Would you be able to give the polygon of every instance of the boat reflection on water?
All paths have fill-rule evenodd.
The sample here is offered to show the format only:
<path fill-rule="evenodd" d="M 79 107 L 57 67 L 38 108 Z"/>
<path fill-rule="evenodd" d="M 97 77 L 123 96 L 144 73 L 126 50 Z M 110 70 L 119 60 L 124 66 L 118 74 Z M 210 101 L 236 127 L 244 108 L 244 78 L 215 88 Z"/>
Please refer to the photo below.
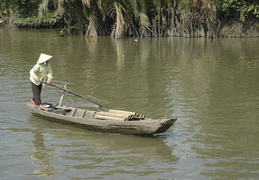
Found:
<path fill-rule="evenodd" d="M 34 134 L 32 162 L 37 168 L 34 172 L 35 175 L 51 178 L 58 173 L 62 166 L 70 166 L 70 168 L 79 169 L 83 168 L 88 169 L 88 165 L 84 163 L 91 161 L 92 164 L 97 167 L 102 167 L 104 162 L 109 163 L 110 161 L 114 163 L 114 167 L 123 166 L 131 166 L 133 162 L 135 165 L 145 163 L 148 161 L 157 162 L 166 162 L 175 163 L 180 159 L 176 156 L 172 155 L 172 150 L 164 143 L 163 138 L 155 136 L 134 136 L 115 134 L 103 133 L 85 130 L 80 128 L 48 121 L 38 117 L 31 115 L 27 122 L 32 126 L 32 133 Z M 50 164 L 62 164 L 54 167 Z M 65 164 L 68 160 L 73 162 Z"/>
<path fill-rule="evenodd" d="M 36 128 L 37 129 L 31 131 L 34 135 L 35 140 L 33 142 L 33 153 L 31 157 L 32 157 L 32 164 L 36 166 L 37 167 L 33 172 L 34 175 L 38 175 L 40 177 L 49 178 L 53 178 L 53 176 L 59 171 L 50 165 L 50 164 L 56 160 L 56 156 L 53 148 L 51 148 L 48 144 L 48 140 L 46 140 L 43 134 L 45 133 L 40 129 L 42 128 Z"/>

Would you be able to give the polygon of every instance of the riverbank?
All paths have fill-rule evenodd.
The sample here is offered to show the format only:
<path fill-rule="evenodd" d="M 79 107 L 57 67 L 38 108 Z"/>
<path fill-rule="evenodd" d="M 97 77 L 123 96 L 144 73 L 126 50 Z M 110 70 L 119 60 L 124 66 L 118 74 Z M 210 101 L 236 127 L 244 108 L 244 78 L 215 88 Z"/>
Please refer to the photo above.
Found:
<path fill-rule="evenodd" d="M 243 22 L 231 19 L 229 20 L 224 22 L 220 22 L 221 25 L 218 28 L 219 39 L 220 38 L 244 38 L 259 37 L 259 23 L 254 21 L 248 22 L 247 21 Z M 209 36 L 208 28 L 206 31 L 206 27 L 202 26 L 199 26 L 196 30 L 191 33 L 186 31 L 187 30 L 183 30 L 184 34 L 179 32 L 179 27 L 176 27 L 169 31 L 167 36 L 172 37 L 186 37 L 190 38 L 205 37 L 213 38 L 216 36 L 210 35 Z M 3 17 L 1 18 L 0 19 L 0 27 L 4 27 L 19 28 L 19 24 L 13 24 L 9 27 L 10 23 L 8 19 L 4 17 Z M 68 28 L 64 28 L 61 32 L 60 35 L 71 35 L 71 29 L 74 31 L 72 32 L 76 34 L 80 33 L 83 34 L 84 32 L 79 30 L 79 29 L 72 27 Z M 45 27 L 43 28 L 55 28 L 55 23 L 53 26 Z M 36 27 L 29 26 L 25 28 L 34 28 L 38 29 Z"/>
<path fill-rule="evenodd" d="M 138 36 L 159 37 L 180 37 L 195 38 L 199 37 L 218 38 L 244 38 L 259 37 L 259 18 L 254 18 L 243 20 L 235 16 L 218 18 L 213 20 L 210 16 L 206 15 L 206 17 L 195 15 L 191 13 L 187 14 L 183 10 L 182 12 L 173 10 L 170 18 L 165 16 L 165 22 L 150 22 L 145 28 L 145 33 L 137 30 L 132 31 L 127 28 L 127 25 L 118 25 L 109 25 L 109 28 L 97 27 L 84 19 L 67 19 L 64 17 L 58 16 L 53 13 L 46 14 L 45 16 L 42 16 L 40 21 L 38 16 L 22 17 L 15 16 L 13 13 L 4 13 L 0 14 L 0 27 L 17 28 L 33 28 L 37 29 L 42 28 L 64 28 L 60 33 L 61 36 L 76 34 L 82 34 L 89 37 L 106 36 L 111 36 L 115 38 Z"/>
<path fill-rule="evenodd" d="M 243 37 L 259 37 L 259 23 L 254 21 L 248 22 L 247 21 L 243 22 L 238 21 L 230 19 L 228 22 L 224 23 L 220 29 L 221 36 L 224 37 L 228 38 L 232 37 L 236 38 Z"/>

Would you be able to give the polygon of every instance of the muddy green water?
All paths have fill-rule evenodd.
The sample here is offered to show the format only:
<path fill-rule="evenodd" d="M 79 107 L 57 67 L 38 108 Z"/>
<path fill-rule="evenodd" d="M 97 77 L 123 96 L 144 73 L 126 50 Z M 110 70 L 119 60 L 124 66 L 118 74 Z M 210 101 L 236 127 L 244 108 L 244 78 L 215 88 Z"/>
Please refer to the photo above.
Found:
<path fill-rule="evenodd" d="M 116 40 L 106 37 L 101 37 L 97 39 L 86 39 L 82 36 L 59 37 L 58 30 L 34 30 L 0 29 L 0 154 L 0 178 L 6 180 L 55 179 L 59 180 L 72 179 L 139 179 L 143 180 L 160 179 L 189 179 L 193 180 L 210 179 L 259 179 L 259 111 L 259 42 L 259 38 L 241 39 L 220 39 L 152 38 L 128 38 Z M 36 62 L 41 52 L 53 55 L 51 62 L 54 73 L 53 84 L 62 86 L 66 83 L 68 89 L 84 96 L 94 97 L 96 101 L 106 107 L 134 111 L 155 118 L 179 117 L 177 121 L 167 132 L 150 137 L 131 136 L 94 132 L 70 126 L 50 122 L 34 116 L 26 109 L 25 104 L 32 96 L 29 79 L 29 71 Z M 42 96 L 44 101 L 58 103 L 62 91 L 52 87 L 45 87 Z M 77 97 L 67 94 L 64 99 L 64 104 L 81 107 L 94 108 L 94 105 Z"/>

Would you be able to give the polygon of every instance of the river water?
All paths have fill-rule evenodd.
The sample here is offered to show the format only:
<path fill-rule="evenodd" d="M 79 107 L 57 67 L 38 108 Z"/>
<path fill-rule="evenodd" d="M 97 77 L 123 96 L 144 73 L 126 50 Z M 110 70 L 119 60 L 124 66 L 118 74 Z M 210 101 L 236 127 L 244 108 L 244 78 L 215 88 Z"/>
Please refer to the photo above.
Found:
<path fill-rule="evenodd" d="M 144 179 L 192 179 L 196 180 L 207 179 L 259 179 L 259 128 L 258 124 L 259 116 L 259 59 L 258 38 L 242 39 L 222 39 L 152 38 L 127 38 L 116 40 L 106 37 L 87 39 L 82 36 L 60 37 L 57 29 L 47 30 L 0 29 L 0 72 L 1 84 L 0 99 L 0 177 L 5 180 L 24 179 L 61 179 Z M 66 83 L 68 89 L 83 96 L 90 97 L 105 107 L 133 111 L 155 118 L 166 118 L 174 116 L 178 118 L 175 124 L 166 132 L 150 137 L 132 136 L 94 132 L 67 125 L 50 122 L 34 116 L 26 109 L 25 102 L 29 101 L 32 95 L 29 79 L 29 71 L 33 66 L 42 52 L 52 55 L 51 63 L 54 74 L 54 79 L 52 83 L 61 87 Z M 72 95 L 66 94 L 63 103 L 67 105 L 89 108 L 96 108 L 94 104 Z M 58 103 L 62 91 L 47 85 L 43 90 L 42 97 L 44 101 Z"/>

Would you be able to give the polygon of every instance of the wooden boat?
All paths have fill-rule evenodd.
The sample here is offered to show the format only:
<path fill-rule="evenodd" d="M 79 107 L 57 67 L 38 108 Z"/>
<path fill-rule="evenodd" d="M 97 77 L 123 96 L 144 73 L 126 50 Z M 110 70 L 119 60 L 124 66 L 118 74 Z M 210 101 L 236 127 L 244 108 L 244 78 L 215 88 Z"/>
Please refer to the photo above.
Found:
<path fill-rule="evenodd" d="M 71 124 L 85 128 L 91 130 L 103 132 L 115 133 L 135 135 L 147 135 L 165 132 L 167 130 L 173 125 L 177 118 L 175 118 L 156 120 L 152 119 L 140 114 L 133 112 L 111 109 L 104 111 L 95 111 L 86 109 L 71 107 L 60 105 L 56 106 L 52 104 L 48 103 L 46 108 L 42 109 L 33 105 L 31 102 L 26 103 L 26 104 L 31 113 L 37 116 L 53 121 L 67 124 Z"/>

